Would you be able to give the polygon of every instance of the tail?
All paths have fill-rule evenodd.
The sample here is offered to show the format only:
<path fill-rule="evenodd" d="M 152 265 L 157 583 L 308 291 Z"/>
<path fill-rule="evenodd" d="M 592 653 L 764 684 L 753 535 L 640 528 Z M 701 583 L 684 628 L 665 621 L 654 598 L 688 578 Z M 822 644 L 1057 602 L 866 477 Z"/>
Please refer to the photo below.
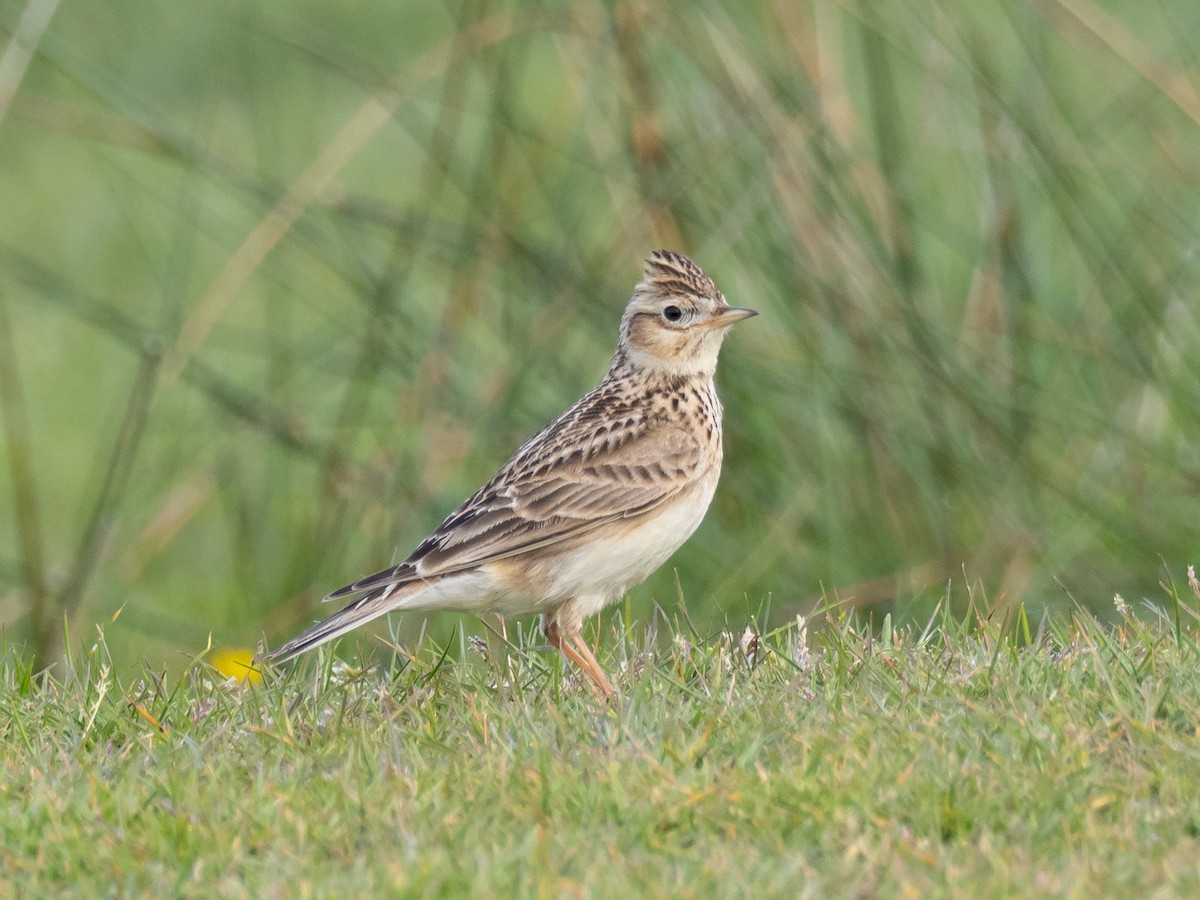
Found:
<path fill-rule="evenodd" d="M 330 617 L 312 626 L 275 650 L 262 654 L 255 659 L 255 663 L 281 663 L 334 639 L 397 608 L 401 599 L 409 593 L 403 589 L 415 586 L 411 584 L 391 584 L 361 596 Z"/>

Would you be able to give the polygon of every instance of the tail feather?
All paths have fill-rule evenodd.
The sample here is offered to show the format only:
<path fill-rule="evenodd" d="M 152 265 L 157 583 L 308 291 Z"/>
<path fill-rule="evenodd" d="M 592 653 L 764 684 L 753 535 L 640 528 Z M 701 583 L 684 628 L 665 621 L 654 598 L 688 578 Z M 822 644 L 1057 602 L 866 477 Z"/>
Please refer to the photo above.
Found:
<path fill-rule="evenodd" d="M 365 594 L 328 618 L 315 624 L 296 637 L 274 650 L 260 655 L 254 662 L 281 663 L 334 639 L 395 609 L 399 599 L 396 595 L 401 585 L 391 584 L 376 591 Z"/>
<path fill-rule="evenodd" d="M 396 587 L 417 579 L 416 569 L 414 565 L 406 562 L 388 568 L 372 574 L 331 592 L 323 598 L 322 602 L 326 603 L 347 598 L 353 595 L 381 591 L 389 587 Z"/>

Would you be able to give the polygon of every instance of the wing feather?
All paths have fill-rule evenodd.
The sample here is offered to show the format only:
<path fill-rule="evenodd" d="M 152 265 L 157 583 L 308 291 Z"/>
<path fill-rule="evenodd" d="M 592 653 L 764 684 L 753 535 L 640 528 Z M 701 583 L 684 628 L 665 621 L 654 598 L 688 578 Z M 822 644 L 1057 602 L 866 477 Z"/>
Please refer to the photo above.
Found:
<path fill-rule="evenodd" d="M 405 561 L 331 593 L 326 600 L 338 599 L 392 585 L 442 576 L 491 562 L 577 540 L 613 522 L 644 515 L 675 496 L 689 484 L 704 465 L 705 449 L 693 434 L 665 421 L 630 420 L 599 428 L 591 417 L 580 417 L 569 423 L 555 422 L 521 448 L 492 480 L 450 515 Z"/>

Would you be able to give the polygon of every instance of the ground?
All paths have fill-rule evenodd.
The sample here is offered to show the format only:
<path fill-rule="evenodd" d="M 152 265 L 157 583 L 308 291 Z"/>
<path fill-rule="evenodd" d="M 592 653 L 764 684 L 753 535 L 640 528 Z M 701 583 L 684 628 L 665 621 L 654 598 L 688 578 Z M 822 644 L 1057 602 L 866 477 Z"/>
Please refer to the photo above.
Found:
<path fill-rule="evenodd" d="M 74 677 L 37 679 L 10 650 L 3 667 L 0 892 L 10 895 L 341 896 L 352 894 L 562 896 L 810 896 L 1195 895 L 1200 889 L 1200 685 L 1194 616 L 1178 605 L 1181 621 L 1152 610 L 1109 627 L 1084 614 L 1032 627 L 1019 613 L 1001 626 L 981 615 L 959 623 L 941 616 L 920 629 L 871 628 L 835 613 L 764 632 L 696 634 L 681 623 L 621 631 L 608 622 L 593 636 L 622 693 L 614 704 L 597 699 L 575 673 L 525 635 L 439 647 L 430 642 L 389 664 L 358 671 L 324 655 L 252 687 L 225 680 L 199 660 L 176 683 L 150 676 L 122 685 L 106 667 L 104 642 L 77 658 Z"/>

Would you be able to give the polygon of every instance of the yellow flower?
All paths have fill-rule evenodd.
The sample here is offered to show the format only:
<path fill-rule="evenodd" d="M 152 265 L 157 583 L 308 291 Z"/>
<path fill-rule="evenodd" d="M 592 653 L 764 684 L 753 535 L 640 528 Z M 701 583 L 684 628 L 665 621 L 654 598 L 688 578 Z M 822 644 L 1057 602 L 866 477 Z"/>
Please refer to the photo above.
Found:
<path fill-rule="evenodd" d="M 261 685 L 263 678 L 260 670 L 253 665 L 254 654 L 252 650 L 243 647 L 225 648 L 218 647 L 208 653 L 206 661 L 219 673 L 226 678 L 234 678 L 240 682 L 256 686 Z"/>

